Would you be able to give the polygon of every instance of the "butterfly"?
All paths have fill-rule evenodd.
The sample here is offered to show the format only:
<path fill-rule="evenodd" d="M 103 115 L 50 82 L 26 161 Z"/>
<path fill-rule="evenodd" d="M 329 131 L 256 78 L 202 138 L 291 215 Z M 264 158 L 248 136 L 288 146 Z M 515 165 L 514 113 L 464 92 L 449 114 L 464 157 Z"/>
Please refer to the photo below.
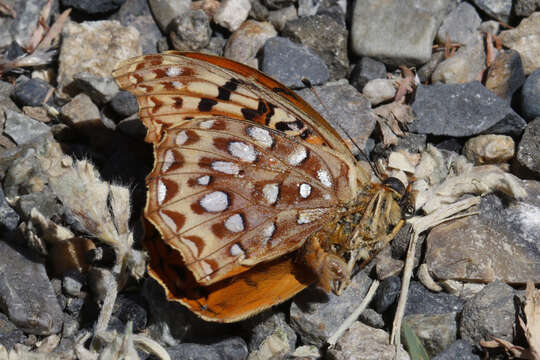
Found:
<path fill-rule="evenodd" d="M 140 118 L 148 130 L 145 141 L 153 144 L 155 161 L 153 170 L 147 177 L 147 199 L 144 214 L 146 224 L 145 247 L 149 253 L 149 274 L 163 286 L 169 300 L 178 301 L 205 320 L 223 322 L 238 321 L 287 300 L 311 284 L 318 283 L 324 290 L 338 292 L 347 284 L 357 259 L 370 259 L 392 239 L 404 223 L 403 205 L 408 193 L 400 180 L 391 177 L 380 183 L 370 182 L 370 173 L 360 166 L 343 139 L 325 120 L 293 91 L 255 69 L 221 57 L 198 53 L 169 51 L 165 53 L 138 57 L 122 62 L 113 73 L 119 87 L 137 95 Z"/>

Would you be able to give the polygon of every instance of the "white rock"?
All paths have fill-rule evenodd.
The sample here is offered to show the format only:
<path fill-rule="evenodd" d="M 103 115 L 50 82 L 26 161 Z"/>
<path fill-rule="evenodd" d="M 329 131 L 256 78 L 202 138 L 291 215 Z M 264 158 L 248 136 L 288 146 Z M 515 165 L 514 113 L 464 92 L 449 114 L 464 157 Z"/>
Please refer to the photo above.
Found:
<path fill-rule="evenodd" d="M 397 90 L 394 84 L 394 80 L 390 79 L 373 79 L 368 82 L 364 87 L 362 91 L 363 95 L 367 97 L 372 105 L 376 105 L 386 101 L 390 100 L 394 97 Z"/>
<path fill-rule="evenodd" d="M 231 31 L 236 31 L 247 18 L 251 9 L 251 2 L 248 0 L 224 0 L 221 5 L 217 10 L 214 17 L 214 21 L 218 24 L 226 28 Z"/>

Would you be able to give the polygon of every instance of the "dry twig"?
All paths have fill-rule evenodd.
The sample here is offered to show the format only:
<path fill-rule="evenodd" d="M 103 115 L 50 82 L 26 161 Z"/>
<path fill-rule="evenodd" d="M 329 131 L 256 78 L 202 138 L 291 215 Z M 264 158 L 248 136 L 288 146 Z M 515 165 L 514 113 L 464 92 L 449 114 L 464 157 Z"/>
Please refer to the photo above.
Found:
<path fill-rule="evenodd" d="M 471 213 L 463 214 L 459 213 L 479 203 L 481 197 L 472 197 L 441 208 L 426 216 L 417 216 L 407 220 L 412 226 L 412 232 L 403 273 L 402 285 L 392 329 L 391 339 L 391 343 L 395 345 L 396 350 L 395 354 L 397 355 L 401 344 L 400 333 L 402 320 L 404 315 L 410 281 L 414 265 L 414 256 L 419 235 L 423 232 L 431 228 L 444 222 L 471 215 Z"/>
<path fill-rule="evenodd" d="M 371 285 L 366 295 L 361 303 L 345 320 L 342 324 L 327 340 L 327 342 L 331 347 L 335 345 L 339 339 L 351 326 L 358 318 L 360 315 L 366 308 L 372 300 L 379 285 L 379 280 L 374 280 Z"/>

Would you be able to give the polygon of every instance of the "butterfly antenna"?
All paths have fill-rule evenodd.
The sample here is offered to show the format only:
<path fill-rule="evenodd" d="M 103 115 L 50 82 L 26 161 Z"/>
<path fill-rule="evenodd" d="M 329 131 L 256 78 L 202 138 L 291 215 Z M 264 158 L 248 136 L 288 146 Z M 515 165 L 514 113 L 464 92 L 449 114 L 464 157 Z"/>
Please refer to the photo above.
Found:
<path fill-rule="evenodd" d="M 369 164 L 371 168 L 377 177 L 382 181 L 382 178 L 380 177 L 380 173 L 376 168 L 373 163 L 363 149 L 360 148 L 356 142 L 343 126 L 332 117 L 330 112 L 314 88 L 308 78 L 303 77 L 301 80 L 304 85 L 311 90 L 313 94 L 317 99 L 328 115 L 329 119 L 328 120 L 332 122 L 332 124 L 340 129 L 347 137 L 358 151 L 365 159 Z"/>

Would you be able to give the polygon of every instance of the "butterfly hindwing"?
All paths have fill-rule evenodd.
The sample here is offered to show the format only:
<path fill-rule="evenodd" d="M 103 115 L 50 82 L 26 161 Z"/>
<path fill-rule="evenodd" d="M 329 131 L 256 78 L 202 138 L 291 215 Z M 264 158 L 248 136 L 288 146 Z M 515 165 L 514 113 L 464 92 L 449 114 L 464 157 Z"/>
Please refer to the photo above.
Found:
<path fill-rule="evenodd" d="M 182 254 L 187 267 L 192 271 L 197 281 L 203 284 L 210 284 L 244 271 L 261 262 L 271 260 L 297 249 L 309 235 L 331 219 L 334 207 L 350 198 L 348 174 L 351 170 L 338 156 L 307 143 L 288 138 L 282 133 L 262 126 L 229 118 L 218 117 L 189 121 L 168 130 L 156 150 L 155 168 L 147 178 L 149 193 L 145 215 L 159 230 L 166 242 Z"/>

